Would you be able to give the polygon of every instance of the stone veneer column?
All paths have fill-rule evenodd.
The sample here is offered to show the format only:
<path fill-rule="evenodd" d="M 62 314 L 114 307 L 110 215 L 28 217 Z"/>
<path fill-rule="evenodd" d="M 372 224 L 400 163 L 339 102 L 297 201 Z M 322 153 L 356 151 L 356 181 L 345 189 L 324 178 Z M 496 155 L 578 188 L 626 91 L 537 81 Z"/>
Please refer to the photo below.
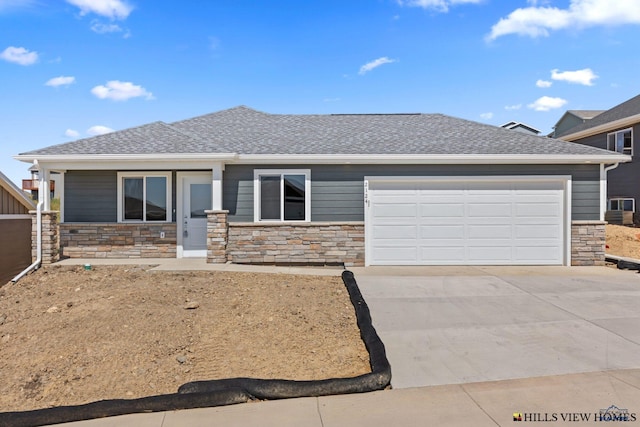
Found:
<path fill-rule="evenodd" d="M 605 221 L 572 221 L 571 246 L 571 265 L 576 266 L 601 266 L 605 265 L 605 243 L 606 245 Z"/>
<path fill-rule="evenodd" d="M 229 211 L 227 210 L 208 210 L 204 212 L 207 214 L 207 263 L 227 263 L 227 258 L 228 226 L 227 219 Z"/>
<path fill-rule="evenodd" d="M 59 211 L 45 211 L 41 213 L 42 227 L 42 264 L 50 264 L 59 261 L 60 257 L 60 243 L 59 220 Z M 37 211 L 29 211 L 32 216 L 32 259 L 34 262 L 37 257 Z"/>

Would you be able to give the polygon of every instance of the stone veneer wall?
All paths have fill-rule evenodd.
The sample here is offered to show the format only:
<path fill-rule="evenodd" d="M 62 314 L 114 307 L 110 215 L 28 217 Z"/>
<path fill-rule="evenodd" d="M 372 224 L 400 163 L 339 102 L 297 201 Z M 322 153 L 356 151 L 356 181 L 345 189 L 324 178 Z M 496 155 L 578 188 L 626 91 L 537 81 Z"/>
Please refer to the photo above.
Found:
<path fill-rule="evenodd" d="M 571 231 L 571 265 L 578 266 L 600 266 L 605 265 L 605 246 L 606 242 L 605 229 L 606 221 L 573 221 Z"/>
<path fill-rule="evenodd" d="M 176 223 L 62 223 L 60 227 L 61 240 L 60 244 L 64 255 L 73 258 L 176 258 Z M 164 239 L 160 236 L 164 232 Z"/>
<path fill-rule="evenodd" d="M 60 240 L 59 211 L 44 211 L 41 213 L 42 229 L 42 257 L 41 262 L 43 265 L 57 262 L 60 258 Z M 32 216 L 32 263 L 37 259 L 37 211 L 29 211 Z"/>
<path fill-rule="evenodd" d="M 343 264 L 347 266 L 364 266 L 364 222 L 353 222 L 335 223 L 331 222 L 294 224 L 290 223 L 259 224 L 253 223 L 231 223 L 228 226 L 227 260 L 236 263 L 256 263 L 285 264 L 289 263 L 312 264 Z"/>
<path fill-rule="evenodd" d="M 207 216 L 207 263 L 226 263 L 227 259 L 227 252 L 228 226 L 227 219 L 229 211 L 223 210 L 210 210 L 206 211 Z"/>

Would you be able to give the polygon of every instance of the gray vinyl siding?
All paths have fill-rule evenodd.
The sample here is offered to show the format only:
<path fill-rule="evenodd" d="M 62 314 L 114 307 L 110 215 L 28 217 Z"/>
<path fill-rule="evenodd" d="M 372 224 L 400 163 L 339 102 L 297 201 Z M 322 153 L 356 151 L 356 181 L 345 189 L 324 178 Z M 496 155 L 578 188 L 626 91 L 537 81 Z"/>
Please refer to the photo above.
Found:
<path fill-rule="evenodd" d="M 65 222 L 117 222 L 117 171 L 68 171 L 65 175 L 64 208 Z"/>
<path fill-rule="evenodd" d="M 364 188 L 363 184 L 365 176 L 473 176 L 506 175 L 572 175 L 572 220 L 596 220 L 600 218 L 599 177 L 599 165 L 594 165 L 313 165 L 281 165 L 273 169 L 311 169 L 311 221 L 364 221 Z M 223 208 L 229 211 L 229 221 L 235 222 L 253 221 L 253 169 L 269 169 L 263 165 L 227 165 L 224 175 Z"/>
<path fill-rule="evenodd" d="M 640 124 L 633 125 L 633 136 L 634 150 L 631 162 L 626 163 L 622 163 L 616 168 L 608 172 L 607 177 L 607 198 L 634 198 L 636 201 L 636 210 L 638 210 L 638 203 L 640 203 L 640 161 L 638 156 L 640 155 Z M 611 132 L 607 132 L 574 141 L 577 143 L 605 149 L 607 148 L 607 134 Z M 621 130 L 629 128 L 628 126 L 616 130 Z"/>

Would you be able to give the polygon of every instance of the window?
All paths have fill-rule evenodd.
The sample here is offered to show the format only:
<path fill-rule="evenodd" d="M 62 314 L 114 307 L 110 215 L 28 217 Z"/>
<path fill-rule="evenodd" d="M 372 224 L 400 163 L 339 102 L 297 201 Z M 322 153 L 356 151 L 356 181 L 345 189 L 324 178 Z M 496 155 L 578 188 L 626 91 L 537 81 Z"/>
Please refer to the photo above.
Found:
<path fill-rule="evenodd" d="M 310 221 L 310 170 L 254 170 L 254 221 Z"/>
<path fill-rule="evenodd" d="M 607 149 L 611 151 L 615 151 L 620 153 L 629 155 L 633 155 L 633 137 L 632 128 L 627 129 L 607 134 Z"/>
<path fill-rule="evenodd" d="M 136 221 L 151 222 L 166 222 L 171 221 L 171 198 L 170 194 L 171 186 L 171 174 L 162 172 L 155 173 L 141 172 L 129 172 L 125 173 L 118 173 L 118 222 Z"/>
<path fill-rule="evenodd" d="M 635 199 L 631 198 L 613 198 L 608 200 L 608 210 L 619 211 L 630 211 L 635 212 Z"/>

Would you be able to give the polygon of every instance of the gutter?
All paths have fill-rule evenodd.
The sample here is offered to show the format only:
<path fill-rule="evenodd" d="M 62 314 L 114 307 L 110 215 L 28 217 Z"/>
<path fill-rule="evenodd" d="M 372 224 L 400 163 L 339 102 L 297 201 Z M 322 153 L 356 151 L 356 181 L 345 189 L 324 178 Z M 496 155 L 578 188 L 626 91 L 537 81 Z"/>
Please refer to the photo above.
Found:
<path fill-rule="evenodd" d="M 25 275 L 32 270 L 36 269 L 40 266 L 42 258 L 42 206 L 44 205 L 44 201 L 40 200 L 37 205 L 36 211 L 37 217 L 36 227 L 37 227 L 36 234 L 37 232 L 37 255 L 36 259 L 33 263 L 20 273 L 13 278 L 11 282 L 15 283 Z"/>

